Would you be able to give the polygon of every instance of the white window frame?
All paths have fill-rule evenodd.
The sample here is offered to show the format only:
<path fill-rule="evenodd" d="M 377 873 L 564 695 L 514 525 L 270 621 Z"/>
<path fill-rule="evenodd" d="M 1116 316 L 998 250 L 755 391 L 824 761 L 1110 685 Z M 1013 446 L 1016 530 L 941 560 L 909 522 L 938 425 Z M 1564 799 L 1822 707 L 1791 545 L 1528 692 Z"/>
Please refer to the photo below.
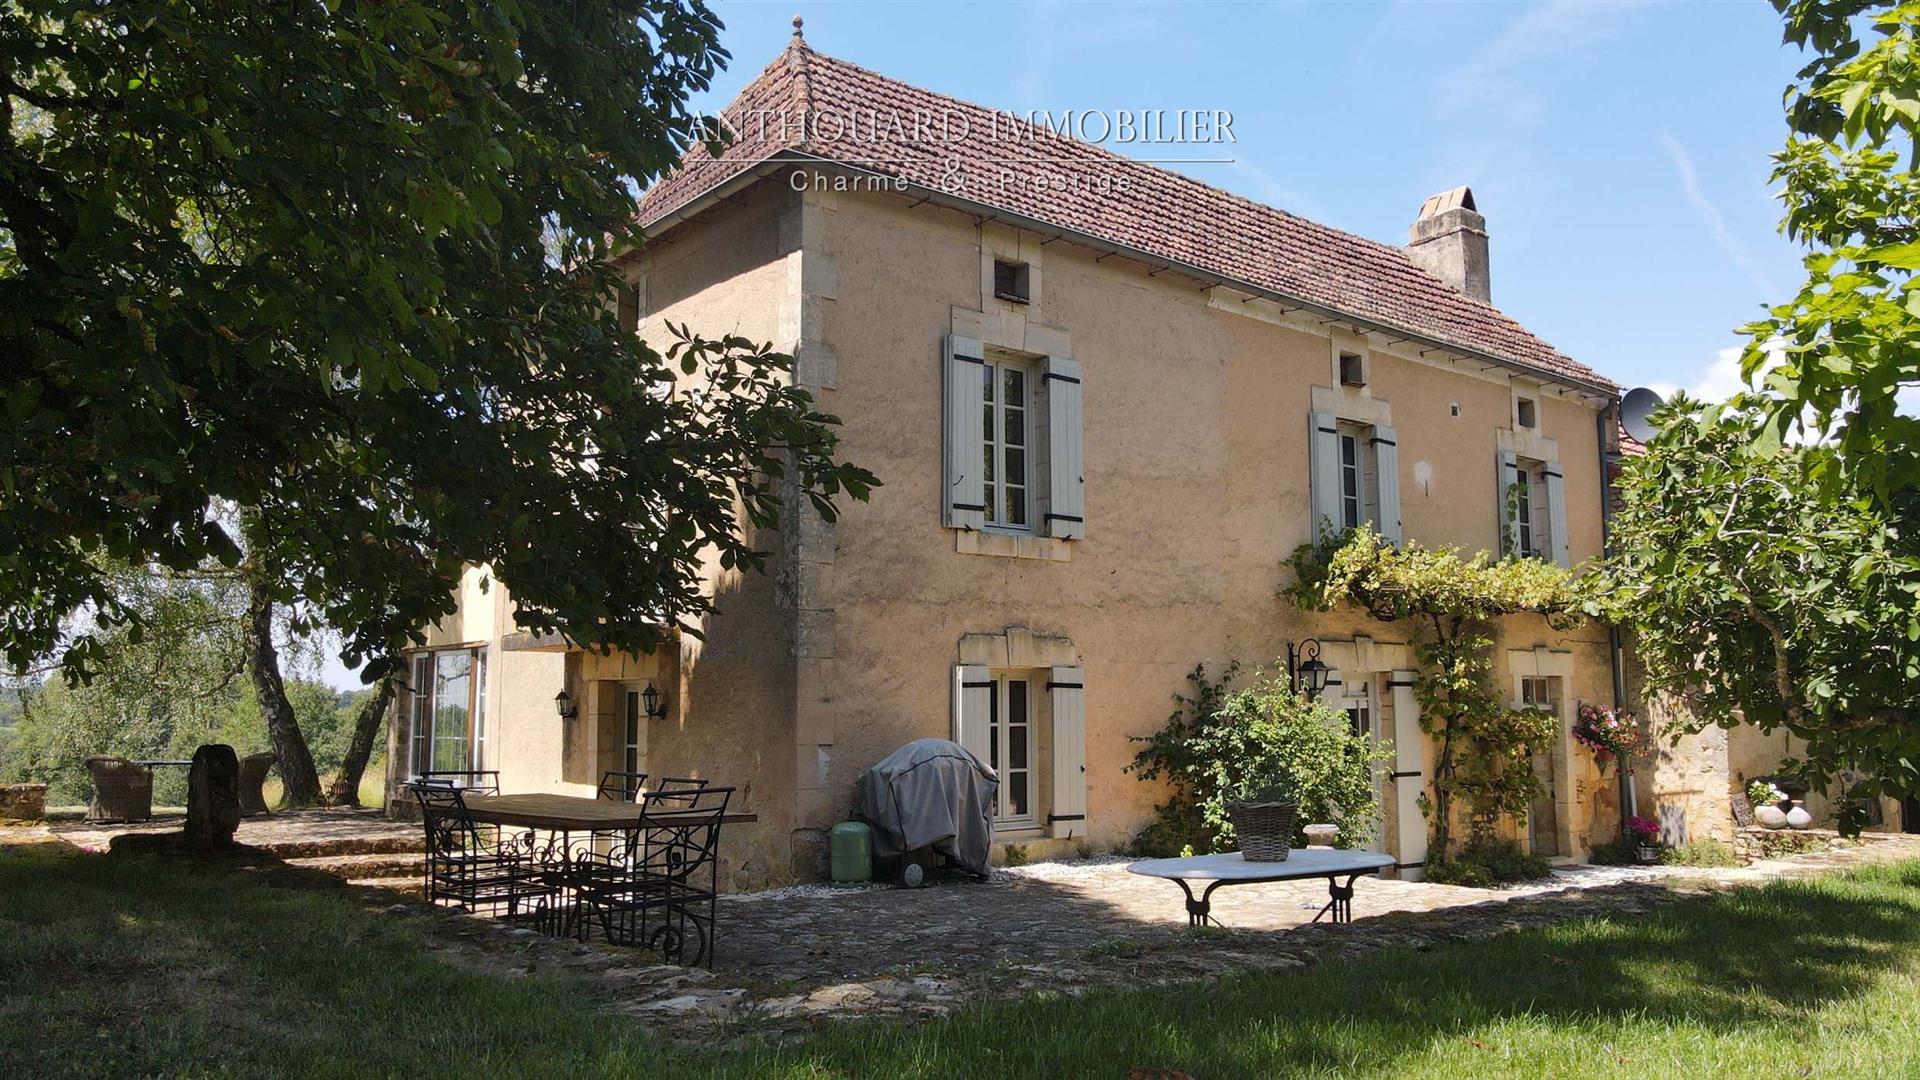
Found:
<path fill-rule="evenodd" d="M 484 646 L 463 646 L 421 651 L 412 655 L 408 664 L 411 676 L 407 773 L 410 778 L 417 777 L 423 772 L 481 770 L 487 757 L 487 717 L 488 649 Z M 465 653 L 469 658 L 467 709 L 467 760 L 456 762 L 437 761 L 433 728 L 439 661 L 441 657 Z"/>
<path fill-rule="evenodd" d="M 1335 442 L 1338 454 L 1339 502 L 1341 517 L 1338 524 L 1341 529 L 1352 529 L 1363 523 L 1379 528 L 1379 473 L 1374 443 L 1375 431 L 1374 426 L 1341 420 L 1336 426 Z M 1352 480 L 1353 494 L 1347 492 L 1349 479 Z"/>
<path fill-rule="evenodd" d="M 648 720 L 640 686 L 623 686 L 621 723 L 622 727 L 622 771 L 632 774 L 643 772 L 645 745 L 645 725 Z"/>
<path fill-rule="evenodd" d="M 1034 480 L 1036 430 L 1034 405 L 1036 364 L 995 352 L 984 357 L 982 386 L 983 462 L 991 462 L 983 478 L 983 498 L 985 525 L 988 530 L 1025 534 L 1034 534 L 1037 501 Z M 1024 522 L 1001 521 L 1009 473 L 1006 462 L 1011 451 L 1017 449 L 1021 456 L 1018 484 L 1024 511 Z M 1011 448 L 1006 441 L 1008 412 L 1017 409 L 1021 415 L 1024 443 Z M 1022 401 L 1016 406 L 1004 400 L 1004 374 L 1009 370 L 1019 372 Z M 990 388 L 991 400 L 984 395 Z"/>
<path fill-rule="evenodd" d="M 1044 671 L 1010 671 L 993 674 L 988 723 L 989 764 L 1000 778 L 996 796 L 995 815 L 996 826 L 1006 828 L 1037 827 L 1039 821 L 1037 780 L 1038 772 L 1036 697 L 1045 682 Z M 1006 762 L 1014 728 L 1025 728 L 1025 763 L 1016 769 Z M 1023 813 L 1015 813 L 1013 793 L 1016 773 L 1025 785 L 1026 807 Z M 1024 715 L 1016 716 L 1012 705 L 1014 684 L 1023 684 Z"/>
<path fill-rule="evenodd" d="M 1516 694 L 1520 707 L 1542 709 L 1558 717 L 1563 687 L 1555 685 L 1562 682 L 1562 675 L 1518 675 L 1516 679 Z"/>
<path fill-rule="evenodd" d="M 1371 741 L 1377 741 L 1379 737 L 1378 724 L 1380 716 L 1372 678 L 1364 678 L 1356 685 L 1343 683 L 1338 706 L 1347 714 L 1350 731 L 1357 735 L 1363 735 Z"/>
<path fill-rule="evenodd" d="M 1515 533 L 1519 554 L 1528 558 L 1551 559 L 1558 539 L 1552 535 L 1550 507 L 1546 481 L 1546 463 L 1533 459 L 1521 458 L 1516 460 L 1515 479 L 1517 494 L 1514 507 Z"/>

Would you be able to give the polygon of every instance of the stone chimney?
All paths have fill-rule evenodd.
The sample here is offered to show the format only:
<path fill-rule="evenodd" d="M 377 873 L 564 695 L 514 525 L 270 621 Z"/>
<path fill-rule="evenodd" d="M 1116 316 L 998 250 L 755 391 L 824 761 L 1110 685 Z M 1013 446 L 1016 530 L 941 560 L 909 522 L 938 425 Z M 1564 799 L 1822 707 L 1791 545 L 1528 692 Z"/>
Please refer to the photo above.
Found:
<path fill-rule="evenodd" d="M 1454 289 L 1482 300 L 1490 300 L 1488 241 L 1484 217 L 1478 212 L 1470 188 L 1462 186 L 1428 197 L 1422 206 L 1417 220 L 1412 224 L 1407 252 L 1413 261 Z"/>

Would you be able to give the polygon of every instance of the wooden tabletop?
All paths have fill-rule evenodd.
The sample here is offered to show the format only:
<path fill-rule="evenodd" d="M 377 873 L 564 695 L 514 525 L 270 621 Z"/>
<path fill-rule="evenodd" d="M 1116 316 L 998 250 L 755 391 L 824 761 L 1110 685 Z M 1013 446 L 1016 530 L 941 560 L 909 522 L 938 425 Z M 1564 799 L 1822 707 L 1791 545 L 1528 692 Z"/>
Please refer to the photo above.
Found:
<path fill-rule="evenodd" d="M 464 799 L 470 817 L 477 821 L 528 828 L 562 831 L 589 831 L 639 828 L 639 807 L 636 803 L 555 794 L 529 793 L 493 796 L 471 795 Z M 726 823 L 749 823 L 758 821 L 757 814 L 730 811 L 721 819 Z M 647 817 L 650 822 L 670 824 L 676 815 L 686 815 L 689 811 L 655 811 Z"/>
<path fill-rule="evenodd" d="M 1190 857 L 1144 860 L 1127 865 L 1128 872 L 1158 878 L 1238 882 L 1273 881 L 1366 872 L 1395 865 L 1395 858 L 1378 852 L 1327 848 L 1294 849 L 1283 862 L 1247 861 L 1239 852 Z"/>

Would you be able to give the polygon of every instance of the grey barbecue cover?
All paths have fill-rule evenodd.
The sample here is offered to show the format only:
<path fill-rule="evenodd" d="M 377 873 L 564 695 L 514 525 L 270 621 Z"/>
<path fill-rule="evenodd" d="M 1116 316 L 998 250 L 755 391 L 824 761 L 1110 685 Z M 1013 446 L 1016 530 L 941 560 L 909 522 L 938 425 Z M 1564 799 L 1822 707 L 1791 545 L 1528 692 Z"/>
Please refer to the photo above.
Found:
<path fill-rule="evenodd" d="M 928 738 L 908 743 L 862 773 L 858 781 L 859 815 L 874 828 L 875 854 L 886 858 L 930 846 L 974 874 L 986 874 L 992 840 L 992 815 L 998 787 L 997 774 L 967 750 L 953 741 Z"/>

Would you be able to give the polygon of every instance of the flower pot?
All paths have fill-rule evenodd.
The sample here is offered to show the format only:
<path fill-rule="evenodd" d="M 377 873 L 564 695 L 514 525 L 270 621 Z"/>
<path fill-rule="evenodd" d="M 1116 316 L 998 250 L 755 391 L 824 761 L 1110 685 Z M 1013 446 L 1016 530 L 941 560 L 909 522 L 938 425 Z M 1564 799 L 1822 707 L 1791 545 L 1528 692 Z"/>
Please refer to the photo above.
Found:
<path fill-rule="evenodd" d="M 1285 861 L 1289 854 L 1294 826 L 1297 816 L 1297 803 L 1272 801 L 1268 802 L 1233 802 L 1228 804 L 1227 809 L 1234 826 L 1243 859 L 1252 862 L 1272 862 Z"/>
<path fill-rule="evenodd" d="M 1806 829 L 1812 825 L 1813 819 L 1800 800 L 1793 800 L 1790 808 L 1785 813 L 1785 821 L 1788 828 L 1795 829 Z"/>
<path fill-rule="evenodd" d="M 1786 828 L 1788 824 L 1788 815 L 1776 805 L 1768 804 L 1754 808 L 1754 819 L 1758 824 L 1767 829 L 1777 830 Z"/>
<path fill-rule="evenodd" d="M 1661 852 L 1659 847 L 1645 844 L 1641 844 L 1636 849 L 1637 861 L 1643 865 L 1652 865 L 1659 862 Z"/>
<path fill-rule="evenodd" d="M 1339 829 L 1337 825 L 1331 824 L 1308 824 L 1303 830 L 1309 847 L 1330 848 L 1335 846 L 1338 836 Z"/>

